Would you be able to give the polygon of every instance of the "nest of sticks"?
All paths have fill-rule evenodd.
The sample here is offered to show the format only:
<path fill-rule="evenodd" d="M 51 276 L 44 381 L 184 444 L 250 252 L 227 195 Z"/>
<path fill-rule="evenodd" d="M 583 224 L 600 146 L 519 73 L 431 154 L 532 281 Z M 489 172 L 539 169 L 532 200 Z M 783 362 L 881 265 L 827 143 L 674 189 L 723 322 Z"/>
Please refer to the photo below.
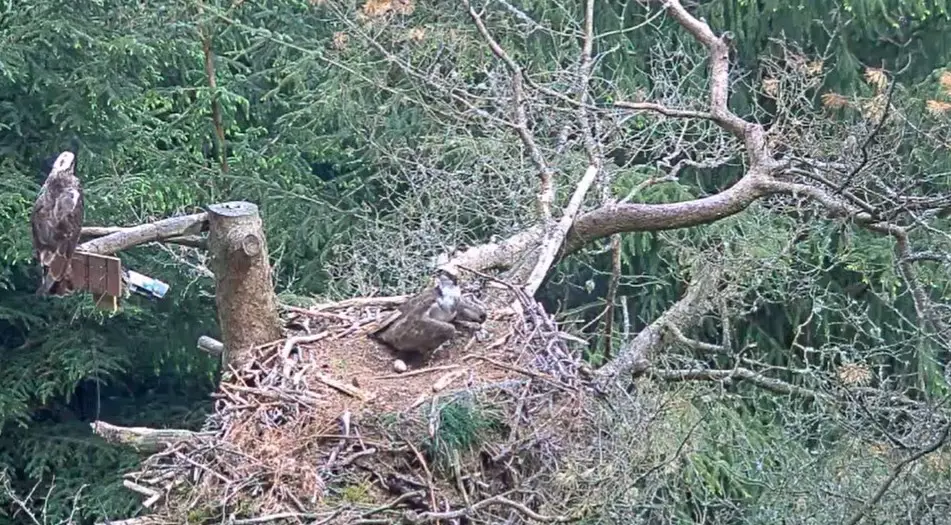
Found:
<path fill-rule="evenodd" d="M 284 307 L 286 339 L 255 349 L 254 359 L 240 370 L 226 372 L 218 391 L 215 410 L 201 433 L 170 446 L 146 459 L 141 470 L 126 476 L 127 482 L 149 495 L 150 523 L 319 523 L 525 523 L 573 521 L 578 518 L 578 500 L 558 490 L 559 463 L 572 436 L 591 432 L 585 421 L 583 372 L 580 357 L 567 346 L 569 339 L 536 302 L 513 288 L 498 294 L 480 334 L 460 335 L 440 349 L 424 367 L 396 373 L 391 352 L 366 334 L 399 303 L 400 299 L 356 299 L 308 308 Z M 521 308 L 510 308 L 514 296 Z"/>

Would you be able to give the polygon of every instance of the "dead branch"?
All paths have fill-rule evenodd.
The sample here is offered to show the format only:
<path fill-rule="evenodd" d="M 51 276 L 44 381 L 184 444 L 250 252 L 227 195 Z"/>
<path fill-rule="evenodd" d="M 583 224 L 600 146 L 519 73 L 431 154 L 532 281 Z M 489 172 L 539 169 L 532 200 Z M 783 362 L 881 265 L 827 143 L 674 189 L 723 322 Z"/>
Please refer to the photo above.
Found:
<path fill-rule="evenodd" d="M 77 247 L 77 251 L 106 255 L 113 254 L 144 243 L 160 241 L 194 235 L 207 229 L 207 213 L 202 213 L 169 218 L 148 224 L 125 228 L 119 228 L 101 237 L 85 242 Z M 83 228 L 84 235 L 88 231 L 89 236 L 103 232 L 103 228 Z"/>
<path fill-rule="evenodd" d="M 555 260 L 565 238 L 573 223 L 584 198 L 599 172 L 599 168 L 594 165 L 588 167 L 582 179 L 578 184 L 572 197 L 564 212 L 563 216 L 542 242 L 541 250 L 535 266 L 528 278 L 525 288 L 526 295 L 533 296 L 540 286 Z"/>
<path fill-rule="evenodd" d="M 683 329 L 697 324 L 704 313 L 712 307 L 712 300 L 723 269 L 714 262 L 702 265 L 682 298 L 653 322 L 642 330 L 634 339 L 619 348 L 616 358 L 609 362 L 595 373 L 595 380 L 599 387 L 604 389 L 623 376 L 631 373 L 645 370 L 648 366 L 650 354 L 659 350 L 662 346 L 666 326 L 673 325 Z"/>
<path fill-rule="evenodd" d="M 779 163 L 773 159 L 767 144 L 763 127 L 756 123 L 745 121 L 730 111 L 727 104 L 729 87 L 729 56 L 730 34 L 718 38 L 706 23 L 689 14 L 678 0 L 671 0 L 664 5 L 671 16 L 710 51 L 709 113 L 674 110 L 655 103 L 615 103 L 613 106 L 633 111 L 650 111 L 680 118 L 704 118 L 712 121 L 744 143 L 751 164 L 746 174 L 730 188 L 714 195 L 694 200 L 669 204 L 610 204 L 580 215 L 569 230 L 566 240 L 557 257 L 563 257 L 576 251 L 589 242 L 618 233 L 637 231 L 653 231 L 674 229 L 710 223 L 743 211 L 754 202 L 772 192 L 764 184 L 779 167 Z M 484 245 L 473 248 L 451 260 L 448 266 L 461 264 L 479 269 L 487 269 L 473 261 L 472 254 L 480 253 L 480 261 L 499 263 L 502 259 L 511 264 L 513 258 L 523 254 L 488 254 L 492 249 Z M 534 240 L 531 245 L 538 246 L 538 233 L 530 234 L 526 231 L 518 235 L 520 241 Z M 522 245 L 513 239 L 507 247 Z M 565 96 L 573 105 L 578 103 Z"/>
<path fill-rule="evenodd" d="M 167 244 L 175 244 L 188 247 L 206 249 L 207 245 L 206 239 L 202 236 L 198 235 L 185 235 L 159 239 L 154 242 L 161 242 Z M 128 231 L 131 228 L 119 227 L 107 227 L 87 226 L 82 228 L 81 235 L 81 240 L 86 241 Z"/>
<path fill-rule="evenodd" d="M 756 201 L 771 193 L 760 177 L 748 173 L 731 187 L 717 194 L 695 200 L 664 204 L 640 204 L 636 203 L 608 205 L 582 214 L 575 222 L 568 235 L 560 255 L 562 257 L 572 254 L 588 243 L 618 233 L 658 231 L 684 228 L 711 223 L 744 211 Z"/>
<path fill-rule="evenodd" d="M 224 350 L 224 345 L 219 341 L 207 336 L 200 336 L 197 343 L 199 349 L 212 355 L 219 356 L 223 354 Z"/>
<path fill-rule="evenodd" d="M 192 441 L 215 435 L 211 432 L 198 432 L 176 429 L 155 429 L 144 427 L 123 427 L 114 425 L 101 421 L 95 421 L 90 424 L 94 433 L 111 443 L 128 444 L 137 450 L 145 452 L 157 452 L 174 443 L 185 441 Z"/>
<path fill-rule="evenodd" d="M 515 128 L 520 139 L 529 153 L 531 159 L 539 171 L 540 181 L 540 189 L 538 197 L 539 209 L 542 220 L 547 222 L 552 216 L 551 207 L 555 196 L 554 171 L 543 155 L 532 133 L 528 127 L 528 119 L 525 107 L 526 100 L 523 82 L 524 74 L 521 68 L 498 43 L 490 34 L 479 14 L 475 11 L 468 0 L 462 0 L 479 32 L 486 41 L 494 54 L 504 62 L 512 77 L 512 86 L 514 102 Z"/>
<path fill-rule="evenodd" d="M 777 394 L 788 395 L 795 395 L 806 399 L 827 401 L 832 399 L 827 394 L 790 384 L 780 380 L 768 377 L 746 368 L 739 367 L 732 369 L 702 369 L 670 370 L 652 367 L 645 372 L 648 376 L 668 381 L 711 381 L 744 380 L 763 389 Z"/>
<path fill-rule="evenodd" d="M 889 475 L 876 492 L 846 523 L 849 525 L 857 525 L 865 516 L 881 499 L 887 492 L 893 483 L 908 465 L 936 451 L 947 443 L 951 429 L 951 423 L 947 423 L 944 427 L 936 439 L 927 446 L 901 461 L 892 468 Z"/>

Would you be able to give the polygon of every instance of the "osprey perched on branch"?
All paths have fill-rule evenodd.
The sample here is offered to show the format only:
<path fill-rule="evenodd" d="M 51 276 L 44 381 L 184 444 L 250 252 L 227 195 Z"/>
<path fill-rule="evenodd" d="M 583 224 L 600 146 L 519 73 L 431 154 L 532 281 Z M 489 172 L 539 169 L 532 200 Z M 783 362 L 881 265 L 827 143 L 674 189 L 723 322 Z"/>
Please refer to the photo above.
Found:
<path fill-rule="evenodd" d="M 38 259 L 43 271 L 42 283 L 37 290 L 37 295 L 66 295 L 74 290 L 75 286 L 72 281 L 71 261 L 79 240 L 84 216 L 83 196 L 80 182 L 76 175 L 76 152 L 64 151 L 56 158 L 38 195 L 31 215 L 32 237 L 34 249 L 34 256 Z"/>

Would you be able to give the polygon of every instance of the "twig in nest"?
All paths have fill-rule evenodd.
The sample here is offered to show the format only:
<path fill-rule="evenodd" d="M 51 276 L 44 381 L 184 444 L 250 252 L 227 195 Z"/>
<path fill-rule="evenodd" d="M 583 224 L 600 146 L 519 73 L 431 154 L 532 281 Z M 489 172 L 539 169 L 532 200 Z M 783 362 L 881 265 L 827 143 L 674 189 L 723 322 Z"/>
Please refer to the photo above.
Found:
<path fill-rule="evenodd" d="M 422 455 L 412 442 L 400 436 L 404 442 L 408 445 L 413 452 L 427 476 L 426 482 L 427 484 L 427 489 L 430 499 L 430 508 L 434 509 L 438 508 L 436 503 L 435 494 L 435 490 L 433 484 L 433 476 L 429 468 L 427 463 Z"/>
<path fill-rule="evenodd" d="M 291 337 L 287 339 L 282 349 L 281 354 L 282 359 L 286 361 L 289 357 L 291 351 L 295 345 L 305 343 L 315 342 L 330 335 L 330 331 L 324 331 L 317 334 Z"/>
<path fill-rule="evenodd" d="M 439 378 L 432 386 L 433 392 L 438 392 L 444 389 L 455 380 L 464 375 L 468 372 L 468 369 L 461 370 L 456 370 L 448 373 Z"/>
<path fill-rule="evenodd" d="M 470 355 L 463 358 L 464 360 L 473 359 L 480 359 L 500 368 L 516 372 L 545 381 L 563 390 L 576 392 L 577 388 L 560 383 L 554 378 L 546 374 L 536 372 L 516 366 L 503 363 L 487 357 L 476 355 Z"/>
<path fill-rule="evenodd" d="M 469 272 L 502 285 L 512 291 L 520 301 L 527 304 L 531 300 L 522 288 L 506 281 L 465 266 L 459 265 L 458 268 Z"/>
<path fill-rule="evenodd" d="M 318 380 L 327 385 L 353 397 L 360 399 L 362 401 L 370 401 L 374 396 L 361 389 L 334 379 L 320 372 L 313 374 Z"/>
<path fill-rule="evenodd" d="M 443 366 L 431 367 L 425 368 L 403 373 L 374 377 L 373 380 L 382 380 L 404 378 L 423 374 L 443 370 L 450 370 L 458 368 L 461 365 L 445 365 Z"/>
<path fill-rule="evenodd" d="M 448 520 L 466 516 L 484 507 L 496 504 L 503 505 L 511 508 L 523 515 L 537 521 L 565 523 L 577 519 L 566 516 L 547 516 L 536 513 L 523 504 L 517 502 L 501 496 L 494 496 L 475 503 L 467 508 L 454 511 L 442 512 L 428 512 L 416 515 L 408 512 L 405 518 L 411 523 L 426 523 L 438 520 Z"/>
<path fill-rule="evenodd" d="M 375 514 L 394 508 L 401 503 L 409 499 L 423 495 L 423 491 L 410 491 L 412 492 L 407 492 L 399 496 L 390 502 L 382 506 L 370 510 L 362 514 L 361 517 L 366 518 Z"/>
<path fill-rule="evenodd" d="M 154 490 L 129 480 L 123 480 L 123 486 L 128 489 L 139 494 L 146 496 L 149 498 L 151 498 L 159 494 L 158 492 Z"/>
<path fill-rule="evenodd" d="M 127 479 L 123 481 L 123 486 L 132 491 L 148 497 L 142 503 L 143 508 L 150 508 L 164 496 L 163 492 L 147 487 Z"/>
<path fill-rule="evenodd" d="M 295 518 L 300 519 L 316 519 L 325 516 L 321 514 L 290 512 L 285 512 L 262 516 L 253 518 L 237 519 L 229 522 L 234 525 L 248 525 L 266 523 L 274 521 L 291 519 Z M 338 510 L 325 519 L 313 525 L 318 525 L 327 523 L 341 512 Z"/>
<path fill-rule="evenodd" d="M 348 457 L 341 460 L 333 466 L 336 467 L 345 467 L 351 464 L 352 462 L 361 457 L 371 455 L 377 452 L 375 448 L 370 448 L 365 450 L 355 453 Z"/>
<path fill-rule="evenodd" d="M 354 307 L 379 306 L 398 306 L 404 303 L 411 295 L 401 295 L 400 296 L 378 297 L 355 298 L 343 300 L 338 302 L 324 303 L 312 306 L 312 310 L 342 309 Z"/>
<path fill-rule="evenodd" d="M 312 317 L 323 318 L 329 318 L 349 322 L 353 322 L 352 318 L 344 315 L 328 312 L 324 312 L 311 310 L 294 306 L 281 304 L 280 307 L 285 310 L 296 313 Z"/>
<path fill-rule="evenodd" d="M 233 482 L 226 477 L 219 473 L 204 465 L 202 465 L 191 459 L 186 456 L 180 452 L 176 452 L 176 457 L 218 478 L 227 485 L 231 485 Z"/>

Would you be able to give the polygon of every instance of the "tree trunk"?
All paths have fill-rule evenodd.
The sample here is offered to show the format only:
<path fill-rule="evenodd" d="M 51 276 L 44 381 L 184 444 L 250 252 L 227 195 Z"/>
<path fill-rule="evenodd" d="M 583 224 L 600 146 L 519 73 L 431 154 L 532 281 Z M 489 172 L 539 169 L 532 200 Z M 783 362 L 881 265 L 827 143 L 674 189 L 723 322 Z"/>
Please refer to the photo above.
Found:
<path fill-rule="evenodd" d="M 282 337 L 277 312 L 277 303 L 273 287 L 266 243 L 257 206 L 245 201 L 209 205 L 209 239 L 210 265 L 216 279 L 216 304 L 224 347 L 221 363 L 238 368 L 247 362 L 248 352 L 252 347 L 274 341 Z"/>

